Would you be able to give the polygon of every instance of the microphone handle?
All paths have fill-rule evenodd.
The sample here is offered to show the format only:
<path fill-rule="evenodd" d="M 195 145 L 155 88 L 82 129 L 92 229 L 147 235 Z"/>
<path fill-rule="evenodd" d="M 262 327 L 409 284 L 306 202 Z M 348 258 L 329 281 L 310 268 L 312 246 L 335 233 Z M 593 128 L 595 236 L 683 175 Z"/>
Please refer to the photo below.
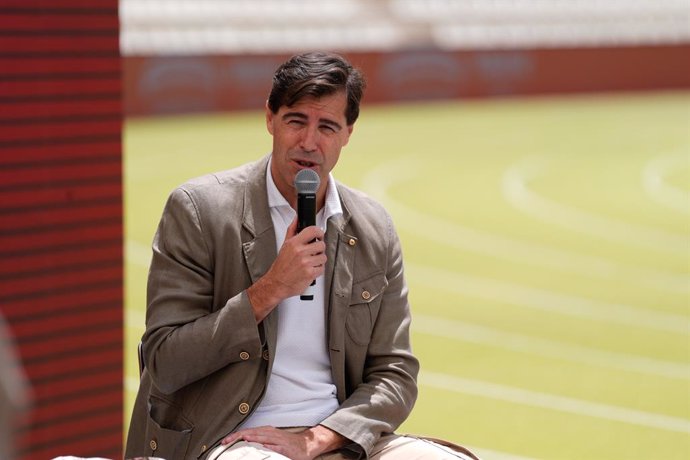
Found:
<path fill-rule="evenodd" d="M 299 193 L 297 196 L 297 216 L 298 220 L 297 225 L 297 232 L 299 233 L 305 228 L 316 224 L 316 195 L 313 193 Z"/>
<path fill-rule="evenodd" d="M 316 224 L 316 193 L 298 193 L 297 198 L 297 231 L 300 232 L 305 228 Z M 300 296 L 300 300 L 306 301 L 310 301 L 314 299 L 313 288 L 316 284 L 314 279 L 308 288 Z"/>

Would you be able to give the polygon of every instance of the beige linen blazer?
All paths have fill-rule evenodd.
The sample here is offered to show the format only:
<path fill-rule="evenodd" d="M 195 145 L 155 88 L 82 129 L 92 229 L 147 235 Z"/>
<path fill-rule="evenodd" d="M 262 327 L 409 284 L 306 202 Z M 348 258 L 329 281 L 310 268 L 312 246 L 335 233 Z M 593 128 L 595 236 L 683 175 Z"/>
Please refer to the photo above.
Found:
<path fill-rule="evenodd" d="M 257 326 L 245 290 L 267 272 L 276 256 L 276 245 L 266 191 L 267 157 L 233 170 L 194 179 L 171 192 L 154 239 L 148 284 L 146 330 L 142 340 L 146 364 L 133 411 L 125 457 L 154 456 L 169 460 L 202 458 L 241 423 L 260 402 L 270 373 L 276 344 L 277 316 L 272 313 Z M 353 441 L 349 447 L 365 457 L 381 433 L 392 432 L 408 417 L 417 395 L 418 360 L 412 355 L 409 337 L 410 315 L 399 240 L 386 210 L 365 195 L 337 183 L 344 214 L 329 218 L 326 236 L 327 267 L 325 273 L 328 349 L 340 407 L 321 423 Z"/>

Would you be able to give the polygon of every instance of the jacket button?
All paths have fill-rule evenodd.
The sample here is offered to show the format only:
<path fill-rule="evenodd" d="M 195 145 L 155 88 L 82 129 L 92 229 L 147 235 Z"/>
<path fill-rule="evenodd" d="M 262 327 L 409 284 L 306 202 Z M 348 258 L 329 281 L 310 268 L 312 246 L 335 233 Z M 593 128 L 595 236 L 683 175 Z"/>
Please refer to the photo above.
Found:
<path fill-rule="evenodd" d="M 157 450 L 157 443 L 155 439 L 152 439 L 149 444 L 149 445 L 152 450 L 153 451 Z"/>
<path fill-rule="evenodd" d="M 368 300 L 372 297 L 371 296 L 370 292 L 365 290 L 366 291 L 363 291 L 361 295 L 364 300 Z"/>
<path fill-rule="evenodd" d="M 239 412 L 244 415 L 248 413 L 250 409 L 250 408 L 249 404 L 245 403 L 241 403 L 238 408 Z"/>
<path fill-rule="evenodd" d="M 354 238 L 350 238 L 348 242 L 349 245 L 351 246 L 355 246 L 356 244 L 356 240 Z"/>
<path fill-rule="evenodd" d="M 203 453 L 207 450 L 207 446 L 206 445 L 202 445 L 201 448 L 201 453 Z"/>
<path fill-rule="evenodd" d="M 245 351 L 241 351 L 239 355 L 240 359 L 244 361 L 248 360 L 250 357 L 249 353 Z"/>
<path fill-rule="evenodd" d="M 268 350 L 264 350 L 262 353 L 262 357 L 263 359 L 268 361 L 269 359 L 269 352 Z"/>

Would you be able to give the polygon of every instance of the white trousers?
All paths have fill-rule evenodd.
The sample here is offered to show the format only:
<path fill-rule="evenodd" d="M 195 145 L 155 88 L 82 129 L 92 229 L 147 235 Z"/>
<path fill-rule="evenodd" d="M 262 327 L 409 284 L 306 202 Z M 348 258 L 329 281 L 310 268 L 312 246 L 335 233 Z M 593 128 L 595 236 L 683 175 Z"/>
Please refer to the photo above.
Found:
<path fill-rule="evenodd" d="M 473 456 L 429 440 L 406 435 L 399 435 L 392 434 L 382 436 L 373 447 L 369 460 L 474 460 Z M 208 460 L 290 460 L 289 458 L 270 450 L 257 443 L 240 441 L 230 446 L 219 446 L 210 453 Z M 315 460 L 351 460 L 358 457 L 354 452 L 342 451 L 335 451 L 319 455 Z"/>

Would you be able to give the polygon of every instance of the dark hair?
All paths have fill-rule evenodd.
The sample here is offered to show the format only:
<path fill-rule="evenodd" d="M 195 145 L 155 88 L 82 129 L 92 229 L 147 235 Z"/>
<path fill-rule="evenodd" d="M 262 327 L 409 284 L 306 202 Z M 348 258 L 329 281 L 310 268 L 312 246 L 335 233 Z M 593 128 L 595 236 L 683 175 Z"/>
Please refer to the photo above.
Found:
<path fill-rule="evenodd" d="M 273 77 L 273 84 L 268 100 L 268 106 L 273 113 L 277 113 L 281 106 L 290 107 L 305 97 L 309 96 L 318 98 L 336 93 L 340 91 L 345 91 L 347 96 L 346 120 L 348 125 L 352 125 L 357 119 L 359 115 L 359 107 L 365 86 L 365 81 L 360 71 L 352 66 L 347 60 L 337 54 L 318 52 L 313 52 L 293 56 L 277 69 Z"/>

